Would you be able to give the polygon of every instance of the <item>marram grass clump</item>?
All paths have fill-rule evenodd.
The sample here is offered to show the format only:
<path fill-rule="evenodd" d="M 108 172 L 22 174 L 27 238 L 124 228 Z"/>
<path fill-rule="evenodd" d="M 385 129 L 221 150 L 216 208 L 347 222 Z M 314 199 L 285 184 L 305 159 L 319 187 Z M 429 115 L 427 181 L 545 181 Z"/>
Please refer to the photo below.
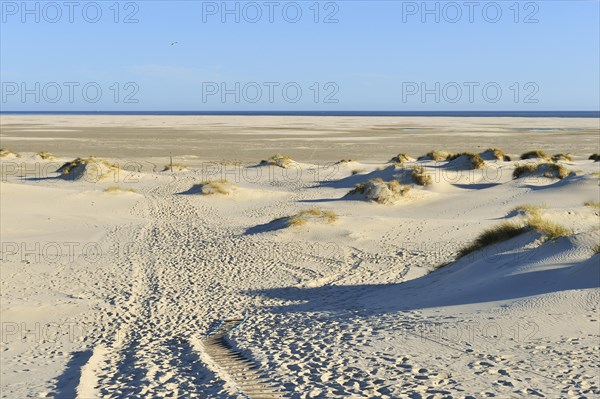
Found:
<path fill-rule="evenodd" d="M 408 155 L 403 153 L 399 153 L 390 160 L 390 162 L 401 164 L 405 163 L 406 162 L 413 162 L 414 160 L 415 159 Z"/>
<path fill-rule="evenodd" d="M 511 161 L 511 157 L 506 154 L 502 149 L 496 148 L 489 148 L 480 154 L 483 158 L 487 158 L 492 159 L 504 161 Z"/>
<path fill-rule="evenodd" d="M 131 188 L 122 188 L 118 186 L 111 186 L 107 188 L 104 191 L 108 193 L 119 193 L 123 192 L 128 193 L 126 192 L 133 193 L 137 193 L 137 191 L 135 189 Z"/>
<path fill-rule="evenodd" d="M 475 240 L 458 252 L 458 259 L 471 253 L 484 248 L 490 245 L 505 241 L 517 236 L 527 231 L 527 227 L 524 225 L 512 222 L 503 222 L 503 223 L 483 231 Z"/>
<path fill-rule="evenodd" d="M 347 196 L 352 196 L 359 195 L 368 201 L 376 202 L 382 204 L 388 204 L 393 203 L 405 196 L 410 191 L 410 187 L 400 184 L 400 182 L 396 180 L 387 181 L 387 182 L 380 178 L 376 178 L 363 183 L 357 184 L 355 188 L 348 193 Z"/>
<path fill-rule="evenodd" d="M 21 156 L 20 154 L 8 149 L 4 148 L 0 148 L 0 158 L 17 158 Z"/>
<path fill-rule="evenodd" d="M 455 159 L 459 156 L 459 154 L 446 151 L 434 150 L 430 152 L 429 152 L 425 155 L 418 158 L 418 160 L 426 160 L 430 159 L 434 161 L 449 161 Z"/>
<path fill-rule="evenodd" d="M 550 160 L 551 158 L 550 157 L 545 151 L 541 150 L 533 150 L 523 153 L 521 156 L 521 160 L 534 159 L 538 158 L 546 160 Z"/>
<path fill-rule="evenodd" d="M 277 166 L 282 168 L 286 168 L 290 166 L 295 163 L 290 157 L 285 155 L 280 154 L 276 154 L 266 160 L 262 160 L 259 165 L 270 165 Z"/>
<path fill-rule="evenodd" d="M 589 160 L 592 160 L 596 162 L 600 161 L 600 154 L 596 153 L 595 153 L 591 155 L 590 154 Z"/>
<path fill-rule="evenodd" d="M 424 186 L 431 185 L 433 182 L 432 176 L 428 174 L 423 166 L 415 166 L 411 172 L 411 176 L 414 182 L 419 185 Z"/>
<path fill-rule="evenodd" d="M 323 210 L 315 208 L 310 209 L 301 211 L 295 215 L 286 218 L 286 225 L 289 227 L 298 227 L 306 224 L 310 221 L 314 221 L 322 223 L 331 224 L 338 220 L 338 216 L 335 212 L 328 210 Z"/>
<path fill-rule="evenodd" d="M 527 217 L 524 222 L 520 223 L 514 222 L 504 222 L 498 225 L 483 231 L 472 243 L 461 249 L 458 253 L 458 258 L 463 257 L 471 253 L 484 248 L 490 245 L 506 241 L 528 231 L 536 231 L 543 235 L 544 239 L 548 240 L 552 240 L 572 234 L 572 231 L 568 228 L 543 218 L 537 212 Z"/>
<path fill-rule="evenodd" d="M 511 210 L 511 213 L 520 213 L 524 214 L 528 216 L 535 216 L 540 215 L 541 211 L 548 207 L 545 205 L 537 205 L 527 204 L 523 204 L 516 207 Z"/>
<path fill-rule="evenodd" d="M 523 177 L 525 177 L 536 174 L 542 177 L 564 179 L 572 173 L 568 169 L 563 166 L 559 164 L 553 163 L 540 163 L 538 164 L 529 164 L 517 166 L 513 172 L 513 179 L 517 179 Z"/>
<path fill-rule="evenodd" d="M 162 171 L 165 172 L 169 171 L 174 172 L 188 171 L 188 167 L 182 164 L 178 164 L 172 163 L 174 164 L 169 164 L 165 165 Z"/>
<path fill-rule="evenodd" d="M 235 191 L 236 187 L 227 180 L 222 178 L 221 180 L 216 180 L 205 181 L 201 183 L 193 185 L 190 191 L 204 195 L 213 195 L 218 194 L 223 195 L 227 195 L 231 194 Z"/>
<path fill-rule="evenodd" d="M 57 157 L 53 154 L 45 151 L 41 151 L 37 153 L 36 156 L 41 159 L 44 160 L 52 161 L 57 160 Z"/>
<path fill-rule="evenodd" d="M 600 208 L 600 202 L 590 201 L 586 201 L 584 204 L 584 205 L 589 207 Z"/>
<path fill-rule="evenodd" d="M 560 153 L 552 156 L 552 161 L 556 162 L 561 161 L 572 162 L 573 160 L 573 155 L 568 153 L 567 154 L 561 153 Z"/>
<path fill-rule="evenodd" d="M 478 154 L 466 152 L 464 153 L 459 154 L 459 157 L 462 156 L 466 157 L 469 161 L 473 169 L 481 169 L 485 167 L 485 162 L 482 157 Z M 458 158 L 457 156 L 455 159 Z"/>
<path fill-rule="evenodd" d="M 534 215 L 526 219 L 526 223 L 529 228 L 535 230 L 539 232 L 545 236 L 545 238 L 553 240 L 554 239 L 572 234 L 572 231 L 568 228 L 543 218 L 539 215 Z"/>
<path fill-rule="evenodd" d="M 105 160 L 99 159 L 92 157 L 86 158 L 77 158 L 64 164 L 55 171 L 60 174 L 62 178 L 75 180 L 83 178 L 96 180 L 100 180 L 110 176 L 117 177 L 121 168 L 119 164 L 109 162 Z"/>

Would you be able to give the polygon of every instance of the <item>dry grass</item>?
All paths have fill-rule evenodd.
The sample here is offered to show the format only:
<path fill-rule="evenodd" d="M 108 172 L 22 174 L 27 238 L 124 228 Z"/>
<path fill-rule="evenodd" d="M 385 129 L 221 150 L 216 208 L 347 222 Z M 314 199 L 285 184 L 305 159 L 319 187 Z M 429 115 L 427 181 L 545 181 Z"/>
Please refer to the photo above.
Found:
<path fill-rule="evenodd" d="M 62 176 L 66 176 L 74 172 L 77 168 L 84 167 L 98 168 L 99 174 L 97 174 L 97 177 L 102 178 L 107 176 L 109 172 L 113 172 L 117 171 L 121 169 L 119 165 L 117 164 L 110 163 L 104 160 L 93 158 L 95 157 L 90 157 L 86 158 L 76 158 L 75 160 L 67 162 L 57 169 L 56 172 L 61 174 Z"/>
<path fill-rule="evenodd" d="M 393 157 L 390 161 L 396 163 L 401 164 L 406 162 L 410 162 L 414 161 L 414 158 L 413 158 L 408 155 L 403 153 L 399 153 L 399 154 Z"/>
<path fill-rule="evenodd" d="M 368 171 L 365 169 L 355 169 L 351 171 L 351 174 L 354 175 L 366 173 Z"/>
<path fill-rule="evenodd" d="M 80 165 L 87 164 L 92 158 L 85 159 L 83 158 L 76 158 L 75 160 L 66 162 L 62 166 L 58 168 L 56 172 L 60 173 L 63 175 L 65 175 L 71 172 L 71 170 Z"/>
<path fill-rule="evenodd" d="M 572 231 L 566 227 L 563 226 L 544 219 L 539 215 L 533 215 L 526 220 L 526 222 L 528 227 L 541 233 L 548 239 L 554 239 L 572 234 Z"/>
<path fill-rule="evenodd" d="M 338 219 L 338 215 L 334 212 L 329 210 L 323 210 L 315 208 L 310 209 L 301 211 L 295 215 L 286 218 L 286 225 L 289 227 L 296 227 L 301 226 L 306 224 L 310 221 L 316 221 L 329 224 L 335 223 Z"/>
<path fill-rule="evenodd" d="M 354 160 L 350 159 L 343 159 L 335 163 L 337 164 L 341 164 L 355 162 Z"/>
<path fill-rule="evenodd" d="M 20 157 L 20 154 L 17 153 L 5 148 L 0 148 L 0 158 L 13 157 Z"/>
<path fill-rule="evenodd" d="M 129 192 L 133 193 L 137 193 L 137 191 L 136 190 L 132 188 L 128 188 L 124 189 L 118 186 L 111 186 L 107 188 L 103 191 L 110 193 Z"/>
<path fill-rule="evenodd" d="M 295 162 L 288 156 L 287 156 L 280 154 L 276 154 L 266 160 L 261 161 L 260 164 L 263 165 L 271 165 L 286 168 Z"/>
<path fill-rule="evenodd" d="M 286 223 L 288 227 L 298 227 L 304 225 L 308 223 L 308 219 L 296 216 L 291 216 L 293 217 L 288 218 Z"/>
<path fill-rule="evenodd" d="M 465 152 L 465 153 L 460 154 L 459 156 L 464 156 L 468 158 L 471 163 L 473 169 L 481 169 L 485 167 L 485 162 L 482 157 L 478 154 Z"/>
<path fill-rule="evenodd" d="M 222 179 L 217 181 L 206 181 L 192 186 L 191 191 L 197 191 L 204 195 L 211 195 L 215 194 L 228 195 L 232 193 L 235 188 L 235 186 L 230 183 L 226 179 Z"/>
<path fill-rule="evenodd" d="M 463 257 L 471 253 L 493 244 L 506 241 L 527 231 L 527 227 L 521 224 L 510 222 L 504 222 L 489 229 L 483 231 L 472 243 L 461 249 L 458 253 L 458 258 Z"/>
<path fill-rule="evenodd" d="M 507 161 L 511 161 L 511 159 L 502 149 L 496 148 L 488 148 L 488 149 L 481 154 L 481 155 L 490 154 L 494 159 L 498 160 Z"/>
<path fill-rule="evenodd" d="M 453 153 L 446 151 L 445 151 L 434 150 L 421 157 L 419 157 L 419 160 L 432 159 L 430 160 L 439 161 L 447 161 L 452 160 L 459 156 L 459 154 Z"/>
<path fill-rule="evenodd" d="M 347 194 L 349 196 L 360 194 L 367 200 L 376 202 L 381 204 L 392 203 L 399 198 L 405 196 L 410 191 L 410 187 L 402 185 L 396 180 L 392 180 L 387 182 L 380 178 L 376 178 L 363 183 L 357 184 L 356 187 Z"/>
<path fill-rule="evenodd" d="M 542 150 L 532 150 L 534 151 L 529 151 L 521 155 L 521 160 L 523 160 L 539 158 L 546 160 L 550 160 L 550 156 L 545 152 Z"/>
<path fill-rule="evenodd" d="M 169 164 L 165 165 L 162 171 L 164 172 L 169 171 L 175 172 L 184 171 L 188 170 L 188 167 L 182 164 L 177 164 L 173 163 L 175 164 Z"/>
<path fill-rule="evenodd" d="M 600 154 L 596 153 L 595 153 L 591 155 L 590 154 L 589 160 L 592 160 L 596 162 L 600 161 Z"/>
<path fill-rule="evenodd" d="M 550 178 L 554 178 L 563 179 L 571 173 L 568 169 L 561 165 L 553 163 L 542 163 L 538 164 L 533 164 L 521 165 L 516 167 L 513 173 L 513 179 L 517 179 L 528 175 L 535 174 L 539 174 L 544 177 Z"/>
<path fill-rule="evenodd" d="M 561 153 L 560 153 L 552 156 L 552 160 L 555 162 L 562 161 L 572 162 L 573 160 L 573 155 L 568 153 L 567 154 Z"/>
<path fill-rule="evenodd" d="M 572 234 L 571 230 L 563 226 L 544 219 L 538 213 L 534 213 L 525 220 L 522 224 L 511 222 L 504 222 L 494 227 L 483 231 L 472 243 L 461 249 L 458 253 L 459 258 L 481 249 L 490 245 L 506 241 L 528 231 L 535 230 L 542 234 L 545 239 L 555 240 L 554 239 Z"/>
<path fill-rule="evenodd" d="M 43 160 L 48 160 L 53 161 L 51 160 L 56 160 L 57 158 L 54 154 L 48 153 L 50 152 L 40 151 L 35 155 Z"/>
<path fill-rule="evenodd" d="M 536 172 L 537 170 L 537 165 L 529 164 L 525 164 L 527 165 L 523 165 L 517 166 L 513 172 L 513 179 L 517 179 L 525 175 L 532 174 Z"/>
<path fill-rule="evenodd" d="M 586 206 L 597 208 L 599 208 L 600 210 L 600 202 L 588 201 L 587 201 L 583 204 Z"/>
<path fill-rule="evenodd" d="M 526 204 L 522 204 L 512 209 L 511 212 L 517 212 L 517 213 L 521 212 L 529 216 L 533 216 L 540 215 L 541 211 L 548 207 L 545 205 L 538 205 Z"/>
<path fill-rule="evenodd" d="M 422 166 L 415 166 L 412 171 L 411 175 L 414 182 L 419 185 L 424 186 L 431 185 L 433 182 L 431 175 L 427 174 L 425 168 Z"/>

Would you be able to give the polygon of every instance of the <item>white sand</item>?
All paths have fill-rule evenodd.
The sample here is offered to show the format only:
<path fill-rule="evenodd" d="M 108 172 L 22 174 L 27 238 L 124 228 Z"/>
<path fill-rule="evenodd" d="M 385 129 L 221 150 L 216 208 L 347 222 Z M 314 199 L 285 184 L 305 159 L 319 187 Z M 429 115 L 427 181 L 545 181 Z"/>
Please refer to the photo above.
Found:
<path fill-rule="evenodd" d="M 259 364 L 272 383 L 290 398 L 367 398 L 596 397 L 600 395 L 599 360 L 600 261 L 597 254 L 600 210 L 583 202 L 599 202 L 598 175 L 600 164 L 585 159 L 598 150 L 598 142 L 587 141 L 598 120 L 512 120 L 512 129 L 520 125 L 561 128 L 572 122 L 583 132 L 569 140 L 563 131 L 561 143 L 544 142 L 549 152 L 574 152 L 576 160 L 562 165 L 577 173 L 562 180 L 541 177 L 513 180 L 514 162 L 488 162 L 486 169 L 474 171 L 448 170 L 446 163 L 422 162 L 435 181 L 426 188 L 412 185 L 410 195 L 389 206 L 342 198 L 355 184 L 376 176 L 389 180 L 398 170 L 378 168 L 403 149 L 383 145 L 356 163 L 320 166 L 303 159 L 291 168 L 214 166 L 172 173 L 143 163 L 141 172 L 125 171 L 107 179 L 58 179 L 51 171 L 65 161 L 92 153 L 70 142 L 57 162 L 38 161 L 34 153 L 63 141 L 3 141 L 2 146 L 21 152 L 21 158 L 1 160 L 2 314 L 1 391 L 5 398 L 45 397 L 70 398 L 194 397 L 215 398 L 240 397 L 233 378 L 222 374 L 204 350 L 200 339 L 225 318 L 249 317 L 230 337 L 231 345 Z M 435 266 L 452 261 L 458 251 L 485 229 L 506 220 L 524 219 L 510 210 L 520 204 L 546 204 L 541 216 L 573 230 L 568 236 L 545 242 L 539 233 L 528 232 L 428 274 Z M 75 125 L 95 129 L 114 123 L 105 118 L 2 117 L 3 133 L 5 124 L 33 129 L 36 122 L 50 129 L 68 130 Z M 272 220 L 314 207 L 335 212 L 340 218 L 331 224 L 315 220 L 294 228 Z M 226 178 L 237 187 L 232 196 L 185 194 L 195 183 Z M 518 137 L 496 133 L 512 154 L 536 148 L 522 145 L 540 140 L 532 133 Z M 319 130 L 326 139 L 333 128 L 342 132 L 355 121 L 326 122 L 317 117 L 303 128 Z M 176 124 L 180 130 L 194 129 L 193 121 L 146 118 L 147 126 Z M 505 120 L 464 121 L 475 131 L 503 124 Z M 232 152 L 248 156 L 243 135 L 229 145 Z M 112 163 L 144 162 L 144 150 L 132 158 L 108 157 Z M 468 137 L 450 149 L 479 150 Z M 438 139 L 417 137 L 428 149 L 441 148 Z M 123 135 L 123 146 L 134 149 L 137 143 L 133 136 Z M 441 120 L 424 118 L 418 123 L 441 127 Z M 109 187 L 133 188 L 136 192 L 104 192 Z M 254 163 L 273 154 L 268 146 Z M 185 154 L 184 141 L 172 147 Z M 209 159 L 228 158 L 224 151 Z M 165 150 L 157 138 L 156 151 Z M 225 118 L 228 124 L 243 123 Z"/>

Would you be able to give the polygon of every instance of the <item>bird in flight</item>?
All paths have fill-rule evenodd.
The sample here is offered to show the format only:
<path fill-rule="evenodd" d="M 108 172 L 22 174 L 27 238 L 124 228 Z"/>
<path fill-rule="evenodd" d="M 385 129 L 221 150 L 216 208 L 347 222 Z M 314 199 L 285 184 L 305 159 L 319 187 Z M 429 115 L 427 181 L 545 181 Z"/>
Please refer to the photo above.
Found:
<path fill-rule="evenodd" d="M 174 44 L 178 44 L 178 43 L 176 40 L 175 42 L 171 42 L 171 46 L 176 45 Z"/>

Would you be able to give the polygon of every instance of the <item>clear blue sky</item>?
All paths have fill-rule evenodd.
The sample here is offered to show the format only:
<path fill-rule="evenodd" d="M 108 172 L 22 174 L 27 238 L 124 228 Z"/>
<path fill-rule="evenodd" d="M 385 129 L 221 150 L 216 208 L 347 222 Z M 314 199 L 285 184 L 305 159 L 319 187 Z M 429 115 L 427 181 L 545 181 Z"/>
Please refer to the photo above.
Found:
<path fill-rule="evenodd" d="M 61 16 L 46 2 L 27 2 L 31 15 L 22 9 L 22 2 L 2 1 L 1 50 L 2 110 L 45 110 L 491 110 L 598 110 L 600 106 L 600 8 L 598 0 L 517 2 L 513 1 L 477 2 L 470 10 L 463 2 L 427 1 L 427 8 L 439 7 L 438 14 L 423 14 L 423 2 L 383 1 L 357 1 L 319 2 L 319 15 L 315 15 L 315 1 L 275 2 L 271 9 L 262 2 L 239 2 L 239 23 L 235 14 L 222 15 L 222 2 L 180 1 L 154 1 L 120 2 L 118 16 L 113 1 L 98 1 L 102 15 L 96 23 L 96 5 L 80 1 L 70 17 L 70 9 L 58 1 Z M 223 99 L 221 95 L 222 83 L 232 91 Z M 129 14 L 136 23 L 123 23 Z M 69 83 L 72 87 L 73 102 L 69 102 Z M 303 14 L 294 24 L 298 7 Z M 87 83 L 88 98 L 81 92 Z M 430 90 L 424 99 L 421 95 L 424 88 Z M 234 9 L 237 2 L 229 2 L 227 7 Z M 97 87 L 102 88 L 102 95 L 94 94 Z M 263 16 L 256 17 L 257 4 Z M 32 91 L 23 98 L 23 88 Z M 236 103 L 236 82 L 240 84 Z M 268 98 L 271 85 L 273 102 Z M 497 3 L 502 15 L 497 17 Z"/>

